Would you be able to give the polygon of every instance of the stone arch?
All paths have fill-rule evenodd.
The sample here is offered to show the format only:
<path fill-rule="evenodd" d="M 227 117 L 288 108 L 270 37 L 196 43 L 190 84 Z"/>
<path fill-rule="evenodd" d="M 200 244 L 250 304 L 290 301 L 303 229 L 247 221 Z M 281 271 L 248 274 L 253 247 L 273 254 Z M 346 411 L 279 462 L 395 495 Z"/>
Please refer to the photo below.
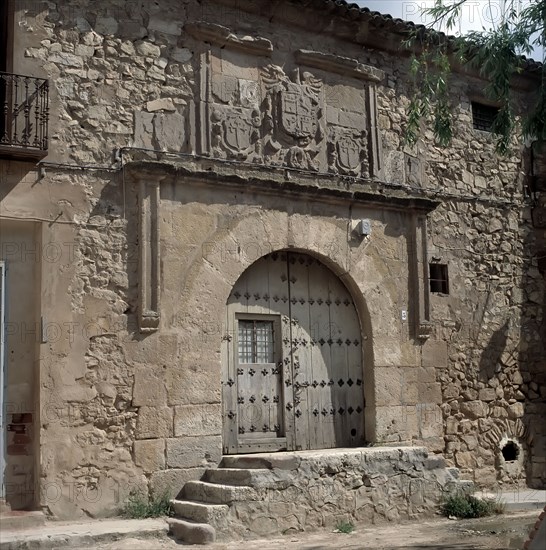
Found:
<path fill-rule="evenodd" d="M 244 271 L 235 284 L 227 302 L 226 333 L 222 354 L 224 452 L 250 452 L 360 446 L 365 442 L 365 403 L 371 401 L 373 394 L 368 386 L 370 376 L 365 359 L 370 359 L 368 336 L 363 328 L 370 317 L 362 321 L 362 301 L 357 302 L 340 275 L 347 281 L 349 275 L 322 255 L 291 247 L 262 256 Z"/>
<path fill-rule="evenodd" d="M 482 446 L 494 455 L 497 479 L 501 483 L 520 483 L 528 477 L 530 473 L 528 470 L 532 467 L 529 459 L 535 438 L 534 430 L 532 425 L 526 425 L 520 417 L 513 419 L 498 419 L 491 425 L 490 429 L 483 434 L 481 442 Z M 517 455 L 515 460 L 506 460 L 503 454 L 503 450 L 506 444 L 513 444 L 517 449 Z"/>
<path fill-rule="evenodd" d="M 366 255 L 364 246 L 355 247 L 348 243 L 348 220 L 331 216 L 315 217 L 290 213 L 280 210 L 255 210 L 222 222 L 222 226 L 207 234 L 206 242 L 201 243 L 197 252 L 180 269 L 183 273 L 172 272 L 171 277 L 185 280 L 182 289 L 174 284 L 163 284 L 162 315 L 165 320 L 173 319 L 172 328 L 177 334 L 180 357 L 178 364 L 169 371 L 168 390 L 170 402 L 174 404 L 195 403 L 221 403 L 221 341 L 226 336 L 224 318 L 225 306 L 232 288 L 243 273 L 258 259 L 274 251 L 289 250 L 307 254 L 319 260 L 339 278 L 350 294 L 356 307 L 363 335 L 363 348 L 365 371 L 365 432 L 367 441 L 372 442 L 378 438 L 376 364 L 387 370 L 391 365 L 408 364 L 405 350 L 398 345 L 400 329 L 388 312 L 394 310 L 398 295 L 388 287 L 388 270 L 382 266 L 380 257 Z M 169 286 L 173 289 L 171 296 L 168 292 Z"/>

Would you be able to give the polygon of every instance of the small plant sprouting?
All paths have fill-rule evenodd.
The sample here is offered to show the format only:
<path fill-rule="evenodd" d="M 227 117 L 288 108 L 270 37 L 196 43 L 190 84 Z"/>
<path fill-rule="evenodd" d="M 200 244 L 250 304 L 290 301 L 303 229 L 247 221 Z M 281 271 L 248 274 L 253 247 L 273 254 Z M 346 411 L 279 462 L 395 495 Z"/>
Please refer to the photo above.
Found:
<path fill-rule="evenodd" d="M 478 518 L 488 516 L 495 514 L 502 514 L 504 510 L 503 504 L 493 499 L 481 499 L 465 493 L 456 493 L 447 497 L 441 508 L 442 513 L 447 517 L 455 517 L 459 519 Z"/>
<path fill-rule="evenodd" d="M 154 518 L 167 516 L 170 517 L 174 514 L 168 493 L 164 493 L 160 495 L 156 495 L 149 497 L 136 489 L 130 493 L 126 504 L 123 511 L 123 516 L 132 519 L 137 519 Z"/>
<path fill-rule="evenodd" d="M 353 532 L 355 528 L 354 524 L 352 522 L 348 521 L 341 521 L 336 524 L 335 528 L 335 532 L 343 533 L 345 534 L 349 534 Z"/>

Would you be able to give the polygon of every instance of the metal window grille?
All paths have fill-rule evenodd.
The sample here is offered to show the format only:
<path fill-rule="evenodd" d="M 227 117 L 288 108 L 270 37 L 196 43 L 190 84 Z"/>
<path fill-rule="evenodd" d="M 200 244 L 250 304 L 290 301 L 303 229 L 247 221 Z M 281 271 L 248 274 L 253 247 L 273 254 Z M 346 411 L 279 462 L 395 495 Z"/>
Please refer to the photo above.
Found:
<path fill-rule="evenodd" d="M 474 129 L 491 132 L 494 121 L 499 111 L 497 107 L 481 104 L 476 102 L 472 102 L 473 125 Z"/>
<path fill-rule="evenodd" d="M 254 363 L 274 363 L 274 336 L 273 321 L 240 320 L 238 324 L 238 347 L 239 363 L 245 364 Z"/>
<path fill-rule="evenodd" d="M 48 81 L 44 79 L 8 73 L 0 71 L 0 101 L 1 105 L 0 118 L 0 145 L 14 146 L 41 151 L 45 156 L 48 146 L 49 89 Z"/>
<path fill-rule="evenodd" d="M 449 289 L 448 266 L 445 264 L 439 264 L 433 263 L 429 265 L 430 269 L 430 274 L 429 278 L 430 286 L 430 292 L 436 293 L 449 294 Z"/>

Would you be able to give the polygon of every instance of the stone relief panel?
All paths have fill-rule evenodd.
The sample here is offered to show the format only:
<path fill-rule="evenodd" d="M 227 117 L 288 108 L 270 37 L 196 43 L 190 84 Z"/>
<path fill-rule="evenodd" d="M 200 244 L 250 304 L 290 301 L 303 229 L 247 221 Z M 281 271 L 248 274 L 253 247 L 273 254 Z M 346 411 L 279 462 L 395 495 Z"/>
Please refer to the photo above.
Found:
<path fill-rule="evenodd" d="M 369 166 L 366 121 L 365 117 L 360 115 L 355 114 L 354 118 L 348 120 L 350 127 L 336 126 L 331 125 L 329 129 L 328 150 L 328 164 L 330 172 L 355 176 L 365 178 L 369 178 Z"/>
<path fill-rule="evenodd" d="M 220 158 L 233 158 L 253 162 L 262 160 L 262 143 L 260 130 L 262 123 L 261 113 L 256 108 L 255 110 L 226 106 L 213 106 L 211 113 L 211 139 L 213 156 Z"/>
<path fill-rule="evenodd" d="M 196 110 L 200 117 L 199 125 L 203 136 L 199 153 L 219 158 L 368 179 L 378 172 L 372 170 L 372 146 L 369 135 L 375 128 L 375 109 L 370 108 L 370 98 L 375 92 L 376 81 L 357 80 L 353 73 L 343 76 L 319 67 L 309 71 L 303 66 L 278 65 L 272 62 L 268 55 L 212 47 L 202 55 L 200 104 Z"/>
<path fill-rule="evenodd" d="M 265 99 L 263 103 L 264 117 L 264 150 L 266 163 L 294 168 L 318 171 L 320 166 L 318 157 L 325 134 L 323 115 L 324 96 L 322 82 L 310 73 L 295 69 L 290 78 L 280 67 L 270 65 L 262 71 L 262 85 L 265 91 Z"/>

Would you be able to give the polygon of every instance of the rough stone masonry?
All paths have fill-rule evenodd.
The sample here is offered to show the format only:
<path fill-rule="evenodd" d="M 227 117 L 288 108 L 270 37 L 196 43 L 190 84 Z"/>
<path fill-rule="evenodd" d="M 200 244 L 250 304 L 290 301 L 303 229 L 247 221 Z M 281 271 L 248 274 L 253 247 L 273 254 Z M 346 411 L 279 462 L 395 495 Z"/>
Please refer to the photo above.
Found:
<path fill-rule="evenodd" d="M 40 169 L 25 162 L 1 161 L 3 175 L 0 214 L 1 242 L 29 242 L 41 251 L 53 246 L 62 253 L 31 262 L 18 252 L 4 258 L 22 273 L 33 263 L 34 305 L 22 311 L 18 323 L 47 323 L 49 338 L 34 338 L 19 366 L 27 381 L 8 376 L 7 396 L 14 414 L 34 414 L 24 465 L 7 450 L 6 499 L 14 509 L 39 505 L 58 518 L 99 517 L 117 513 L 131 490 L 176 495 L 184 485 L 220 463 L 228 440 L 242 450 L 251 437 L 238 431 L 242 397 L 228 371 L 241 357 L 233 344 L 242 333 L 227 333 L 226 325 L 245 316 L 259 323 L 275 322 L 283 296 L 262 292 L 268 273 L 253 271 L 260 298 L 240 296 L 239 309 L 229 319 L 227 304 L 241 275 L 268 254 L 292 250 L 317 261 L 345 287 L 358 319 L 358 335 L 338 363 L 330 358 L 346 344 L 345 338 L 325 337 L 325 345 L 308 335 L 330 370 L 348 359 L 362 371 L 347 394 L 330 386 L 350 383 L 346 375 L 307 381 L 294 401 L 287 370 L 281 376 L 282 421 L 261 444 L 296 450 L 301 433 L 297 410 L 312 431 L 315 417 L 343 427 L 347 405 L 313 406 L 311 395 L 355 395 L 364 437 L 357 445 L 424 446 L 481 486 L 543 486 L 546 482 L 546 422 L 545 280 L 539 252 L 546 249 L 545 228 L 532 219 L 544 204 L 544 193 L 529 194 L 532 154 L 515 139 L 508 157 L 495 155 L 493 134 L 473 128 L 472 103 L 486 102 L 483 82 L 474 72 L 454 73 L 450 86 L 455 112 L 454 142 L 447 148 L 437 146 L 428 127 L 415 147 L 404 146 L 403 135 L 410 96 L 409 56 L 400 51 L 403 23 L 328 1 L 255 2 L 83 0 L 32 2 L 15 2 L 13 72 L 50 79 L 49 152 Z M 522 114 L 533 99 L 537 76 L 531 68 L 514 81 Z M 23 337 L 13 335 L 6 345 L 17 354 Z M 13 297 L 23 290 L 19 276 L 8 289 Z M 292 370 L 298 363 L 293 350 L 283 354 Z M 369 220 L 368 235 L 359 232 L 358 221 Z M 320 292 L 314 286 L 304 300 L 316 300 Z M 287 322 L 305 329 L 302 315 Z M 318 363 L 300 360 L 302 370 Z"/>

